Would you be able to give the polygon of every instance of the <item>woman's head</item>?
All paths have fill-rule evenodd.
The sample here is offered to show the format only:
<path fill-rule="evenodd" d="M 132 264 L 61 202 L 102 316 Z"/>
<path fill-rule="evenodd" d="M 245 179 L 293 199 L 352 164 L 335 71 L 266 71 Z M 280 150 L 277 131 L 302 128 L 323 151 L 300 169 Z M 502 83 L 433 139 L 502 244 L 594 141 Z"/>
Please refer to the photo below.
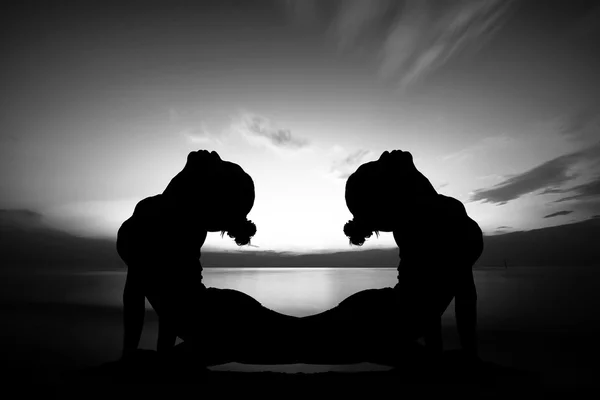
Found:
<path fill-rule="evenodd" d="M 415 168 L 411 153 L 398 150 L 390 152 L 384 151 L 378 160 L 362 164 L 347 180 L 345 190 L 345 199 L 348 208 L 355 218 L 344 226 L 344 232 L 353 244 L 359 243 L 361 244 L 375 232 L 382 231 L 392 231 L 396 228 L 397 216 L 406 211 L 410 212 L 409 204 L 414 204 L 419 197 L 437 195 L 437 193 L 427 178 Z"/>
<path fill-rule="evenodd" d="M 217 152 L 200 151 L 189 153 L 184 169 L 172 179 L 165 191 L 164 195 L 168 197 L 184 210 L 195 222 L 199 229 L 215 232 L 227 232 L 229 236 L 235 239 L 238 244 L 247 244 L 256 231 L 255 225 L 246 218 L 253 206 L 255 198 L 255 190 L 252 178 L 239 165 L 232 162 L 222 160 Z"/>

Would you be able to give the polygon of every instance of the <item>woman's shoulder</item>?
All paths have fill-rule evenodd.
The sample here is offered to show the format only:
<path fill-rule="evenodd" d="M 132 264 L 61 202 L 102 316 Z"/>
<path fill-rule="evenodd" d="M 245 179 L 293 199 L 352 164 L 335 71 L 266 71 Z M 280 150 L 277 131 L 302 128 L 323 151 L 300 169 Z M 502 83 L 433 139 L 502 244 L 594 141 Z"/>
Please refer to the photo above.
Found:
<path fill-rule="evenodd" d="M 163 207 L 164 203 L 163 197 L 160 193 L 159 195 L 150 196 L 143 199 L 139 201 L 136 205 L 134 210 L 134 214 L 139 213 L 144 213 L 156 210 Z"/>
<path fill-rule="evenodd" d="M 145 220 L 151 220 L 155 223 L 157 223 L 163 219 L 170 216 L 176 209 L 169 204 L 163 196 L 159 194 L 154 196 L 148 197 L 140 201 L 135 208 L 132 216 L 134 219 Z"/>
<path fill-rule="evenodd" d="M 476 230 L 480 230 L 479 226 L 476 221 L 471 218 L 468 214 L 465 205 L 459 200 L 455 198 L 447 196 L 442 195 L 438 195 L 441 206 L 442 211 L 445 216 L 452 222 L 455 227 L 460 226 L 466 228 L 471 229 L 476 226 Z"/>
<path fill-rule="evenodd" d="M 153 228 L 162 227 L 169 218 L 169 210 L 167 206 L 159 195 L 148 197 L 143 199 L 137 203 L 132 214 L 128 219 L 124 221 L 119 230 L 119 232 L 124 231 L 130 232 L 134 231 L 140 234 L 151 227 Z"/>
<path fill-rule="evenodd" d="M 438 202 L 447 206 L 451 207 L 455 207 L 459 208 L 464 209 L 464 204 L 459 200 L 453 197 L 441 194 L 437 194 L 436 197 Z"/>
<path fill-rule="evenodd" d="M 431 212 L 439 215 L 440 216 L 446 215 L 447 216 L 453 216 L 466 215 L 466 209 L 463 203 L 458 199 L 440 194 L 439 194 L 429 199 L 427 203 L 430 208 Z"/>

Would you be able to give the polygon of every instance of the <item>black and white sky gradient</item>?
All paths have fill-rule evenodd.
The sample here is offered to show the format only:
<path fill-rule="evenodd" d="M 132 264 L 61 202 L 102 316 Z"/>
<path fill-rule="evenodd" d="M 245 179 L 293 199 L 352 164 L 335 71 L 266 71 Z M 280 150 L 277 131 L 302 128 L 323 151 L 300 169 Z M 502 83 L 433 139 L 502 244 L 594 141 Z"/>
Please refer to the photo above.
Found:
<path fill-rule="evenodd" d="M 306 252 L 349 249 L 341 227 L 350 217 L 343 196 L 345 180 L 362 162 L 374 160 L 385 150 L 398 149 L 412 151 L 417 166 L 441 193 L 458 198 L 488 235 L 560 225 L 587 220 L 600 213 L 600 90 L 600 5 L 594 1 L 394 1 L 372 0 L 222 1 L 8 1 L 0 5 L 2 102 L 0 109 L 0 206 L 3 218 L 14 210 L 31 210 L 47 226 L 81 236 L 112 239 L 139 199 L 160 192 L 185 163 L 187 152 L 201 148 L 217 151 L 225 159 L 239 163 L 254 178 L 258 196 L 250 216 L 259 229 L 252 243 L 261 250 Z M 207 242 L 207 249 L 232 249 L 237 246 L 215 234 Z M 364 248 L 393 247 L 391 234 L 367 241 Z"/>

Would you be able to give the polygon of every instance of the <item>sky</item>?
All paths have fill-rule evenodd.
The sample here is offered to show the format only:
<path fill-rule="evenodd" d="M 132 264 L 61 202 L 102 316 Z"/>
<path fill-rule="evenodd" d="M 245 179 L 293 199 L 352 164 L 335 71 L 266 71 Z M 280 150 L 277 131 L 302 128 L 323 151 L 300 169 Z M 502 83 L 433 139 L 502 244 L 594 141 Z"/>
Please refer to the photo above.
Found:
<path fill-rule="evenodd" d="M 253 178 L 256 189 L 255 205 L 248 216 L 259 228 L 248 250 L 315 252 L 350 248 L 342 228 L 351 217 L 344 200 L 344 181 L 360 164 L 377 159 L 383 151 L 397 149 L 412 152 L 416 167 L 428 177 L 438 192 L 459 199 L 487 235 L 547 227 L 586 220 L 600 213 L 600 90 L 600 5 L 594 1 L 403 1 L 367 0 L 223 1 L 148 1 L 6 2 L 1 6 L 0 131 L 0 210 L 29 210 L 41 215 L 46 225 L 85 237 L 114 238 L 121 223 L 130 216 L 138 200 L 162 192 L 171 178 L 183 168 L 188 153 L 199 149 L 216 150 L 223 159 L 240 164 Z M 207 238 L 206 249 L 237 249 L 232 240 L 214 233 Z M 395 246 L 390 233 L 368 239 L 364 249 Z"/>

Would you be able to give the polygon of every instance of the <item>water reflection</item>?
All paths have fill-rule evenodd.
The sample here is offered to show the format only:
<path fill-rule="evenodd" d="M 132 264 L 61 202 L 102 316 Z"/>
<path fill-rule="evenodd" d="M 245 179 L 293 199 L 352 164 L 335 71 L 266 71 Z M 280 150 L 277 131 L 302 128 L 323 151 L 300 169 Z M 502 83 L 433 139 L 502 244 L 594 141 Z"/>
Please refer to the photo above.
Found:
<path fill-rule="evenodd" d="M 507 270 L 475 270 L 474 275 L 478 293 L 478 318 L 481 325 L 501 325 L 505 327 L 526 324 L 544 325 L 551 324 L 567 326 L 578 321 L 598 320 L 598 314 L 588 311 L 598 306 L 597 284 L 600 273 L 600 268 L 550 267 L 514 267 Z M 395 268 L 230 268 L 226 269 L 204 268 L 204 282 L 206 286 L 236 289 L 251 295 L 267 307 L 289 315 L 302 316 L 318 313 L 333 307 L 350 295 L 364 289 L 390 287 L 397 283 L 397 272 Z M 66 303 L 105 307 L 121 307 L 126 270 L 115 272 L 71 272 L 59 273 L 52 271 L 12 275 L 1 280 L 5 283 L 0 291 L 0 303 Z M 453 323 L 453 306 L 449 308 L 444 316 L 448 323 Z"/>
<path fill-rule="evenodd" d="M 257 268 L 229 269 L 206 268 L 203 273 L 205 285 L 210 287 L 235 289 L 251 295 L 267 307 L 282 313 L 297 316 L 304 316 L 318 313 L 333 307 L 350 295 L 364 289 L 389 287 L 395 285 L 397 281 L 397 272 L 395 268 L 360 269 L 344 268 Z"/>

